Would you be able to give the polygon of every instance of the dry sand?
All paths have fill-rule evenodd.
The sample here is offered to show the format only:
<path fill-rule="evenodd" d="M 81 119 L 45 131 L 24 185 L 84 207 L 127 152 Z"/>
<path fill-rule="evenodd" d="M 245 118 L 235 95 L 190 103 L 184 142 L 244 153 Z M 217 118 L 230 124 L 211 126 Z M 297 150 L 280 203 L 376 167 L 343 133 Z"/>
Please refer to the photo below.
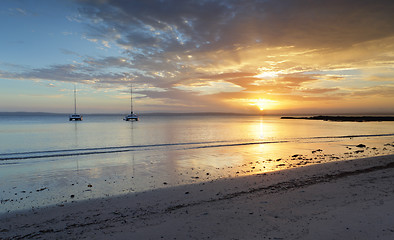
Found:
<path fill-rule="evenodd" d="M 162 189 L 110 198 L 90 200 L 20 212 L 7 213 L 0 216 L 0 239 L 79 239 L 83 238 L 94 239 L 394 239 L 394 155 L 377 157 L 309 166 L 300 168 L 231 179 L 222 179 L 205 183 Z"/>

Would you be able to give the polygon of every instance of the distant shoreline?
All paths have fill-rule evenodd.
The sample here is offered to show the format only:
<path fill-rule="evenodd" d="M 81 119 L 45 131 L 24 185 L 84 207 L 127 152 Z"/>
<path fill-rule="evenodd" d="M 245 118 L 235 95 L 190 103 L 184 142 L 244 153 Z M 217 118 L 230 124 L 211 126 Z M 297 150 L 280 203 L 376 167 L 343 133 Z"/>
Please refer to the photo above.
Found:
<path fill-rule="evenodd" d="M 337 121 L 394 121 L 394 114 L 384 113 L 380 114 L 374 113 L 355 114 L 329 115 L 324 115 L 310 116 L 314 114 L 293 114 L 293 116 L 288 116 L 291 114 L 280 114 L 258 113 L 245 113 L 223 112 L 144 112 L 140 113 L 136 112 L 140 116 L 259 116 L 263 117 L 268 116 L 282 116 L 281 119 L 303 119 L 314 120 Z M 0 112 L 0 116 L 67 116 L 72 113 L 35 112 L 30 112 L 18 111 L 16 112 Z M 122 113 L 86 113 L 80 112 L 80 114 L 88 116 L 116 116 L 128 114 L 126 112 Z"/>
<path fill-rule="evenodd" d="M 281 117 L 281 119 L 297 119 L 316 120 L 331 121 L 350 122 L 360 122 L 379 121 L 394 121 L 394 117 L 392 116 L 325 116 L 319 115 L 321 116 L 303 117 L 290 117 L 284 116 L 286 117 Z"/>
<path fill-rule="evenodd" d="M 264 116 L 260 114 L 246 113 L 241 113 L 219 112 L 189 112 L 185 113 L 169 112 L 153 112 L 149 113 L 136 113 L 140 116 Z M 0 112 L 0 116 L 64 116 L 62 115 L 67 116 L 71 114 L 72 113 L 61 113 L 39 112 Z M 82 115 L 91 116 L 116 116 L 128 114 L 126 112 L 124 113 L 81 113 Z"/>

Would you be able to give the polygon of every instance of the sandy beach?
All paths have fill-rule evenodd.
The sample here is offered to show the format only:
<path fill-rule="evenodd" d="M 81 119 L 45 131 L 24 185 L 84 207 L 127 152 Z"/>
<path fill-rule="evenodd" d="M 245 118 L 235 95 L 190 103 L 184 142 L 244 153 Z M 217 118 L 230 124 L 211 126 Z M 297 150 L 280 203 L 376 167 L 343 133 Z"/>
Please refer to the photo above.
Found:
<path fill-rule="evenodd" d="M 25 211 L 7 213 L 0 215 L 0 239 L 80 239 L 84 238 L 91 239 L 394 239 L 394 155 L 376 157 L 307 166 L 293 169 L 236 178 L 221 179 L 203 183 L 154 190 L 146 192 L 115 197 L 75 202 Z"/>
<path fill-rule="evenodd" d="M 232 1 L 220 0 L 56 0 L 0 0 L 0 25 L 3 33 L 0 48 L 0 240 L 53 239 L 212 240 L 294 239 L 325 240 L 394 240 L 394 0 L 357 1 L 265 0 Z"/>

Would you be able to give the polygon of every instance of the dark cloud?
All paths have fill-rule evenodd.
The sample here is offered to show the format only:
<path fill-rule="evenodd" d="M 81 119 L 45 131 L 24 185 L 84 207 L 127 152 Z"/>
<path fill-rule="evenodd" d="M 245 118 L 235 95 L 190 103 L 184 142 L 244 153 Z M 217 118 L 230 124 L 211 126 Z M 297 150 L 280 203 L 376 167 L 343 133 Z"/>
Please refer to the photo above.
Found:
<path fill-rule="evenodd" d="M 113 84 L 120 83 L 124 83 L 125 73 L 100 73 L 100 71 L 95 71 L 92 66 L 82 66 L 71 64 L 66 64 L 64 65 L 55 65 L 45 68 L 39 68 L 26 71 L 21 73 L 17 73 L 3 72 L 2 77 L 10 79 L 25 79 L 42 80 L 46 80 L 68 82 L 92 84 L 102 84 L 109 83 Z"/>
<path fill-rule="evenodd" d="M 129 1 L 117 0 L 97 1 L 83 0 L 81 12 L 84 16 L 94 21 L 92 34 L 96 36 L 107 36 L 115 33 L 119 34 L 118 44 L 144 50 L 144 54 L 157 53 L 164 51 L 198 51 L 209 49 L 222 49 L 233 48 L 238 45 L 247 45 L 259 43 L 267 46 L 290 45 L 314 47 L 331 46 L 343 46 L 393 35 L 394 31 L 394 22 L 391 17 L 394 10 L 394 2 L 378 0 L 338 0 L 322 1 L 300 0 L 265 1 L 257 0 L 227 1 L 222 0 L 212 1 L 190 0 L 181 1 L 171 0 L 159 0 Z"/>
<path fill-rule="evenodd" d="M 84 64 L 85 63 L 96 68 L 108 68 L 112 67 L 123 68 L 130 68 L 133 66 L 132 65 L 129 61 L 124 58 L 118 57 L 106 57 L 104 58 L 99 59 L 93 58 L 87 58 L 84 60 Z"/>
<path fill-rule="evenodd" d="M 152 52 L 156 53 L 162 50 L 168 51 L 181 49 L 185 50 L 198 47 L 217 42 L 220 38 L 220 30 L 228 23 L 228 19 L 232 18 L 233 14 L 228 5 L 225 1 L 179 1 L 171 0 L 167 1 L 151 0 L 145 1 L 82 1 L 84 7 L 80 9 L 82 14 L 90 19 L 95 19 L 92 34 L 95 36 L 107 36 L 116 33 L 121 35 L 121 38 L 117 40 L 119 44 L 133 48 L 149 49 L 146 53 Z M 157 50 L 153 51 L 155 47 Z"/>
<path fill-rule="evenodd" d="M 20 74 L 16 75 L 20 78 L 36 79 L 51 80 L 66 81 L 72 82 L 84 80 L 89 79 L 92 77 L 87 74 L 79 72 L 79 68 L 77 66 L 69 64 L 70 65 L 54 65 L 50 67 L 46 68 L 34 69 L 30 71 Z"/>

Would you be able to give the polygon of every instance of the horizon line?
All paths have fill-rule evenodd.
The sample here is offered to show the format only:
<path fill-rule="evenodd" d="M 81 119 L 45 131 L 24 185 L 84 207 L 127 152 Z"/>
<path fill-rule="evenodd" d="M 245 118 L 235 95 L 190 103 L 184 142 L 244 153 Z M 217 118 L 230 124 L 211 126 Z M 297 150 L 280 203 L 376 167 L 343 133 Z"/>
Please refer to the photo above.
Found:
<path fill-rule="evenodd" d="M 205 112 L 145 112 L 137 114 L 142 116 L 157 115 L 169 116 L 176 115 L 227 115 L 250 116 L 298 116 L 325 115 L 330 116 L 335 115 L 339 116 L 354 115 L 394 115 L 394 113 L 390 112 L 379 113 L 375 112 L 346 113 L 287 113 L 263 113 L 265 112 L 257 113 L 246 113 L 224 112 L 216 112 L 209 111 Z M 65 113 L 45 112 L 41 112 L 17 111 L 13 112 L 7 111 L 3 111 L 5 112 L 0 112 L 0 115 L 13 115 L 11 114 L 18 115 L 69 115 L 72 113 Z M 85 115 L 123 115 L 128 113 L 79 113 Z"/>

